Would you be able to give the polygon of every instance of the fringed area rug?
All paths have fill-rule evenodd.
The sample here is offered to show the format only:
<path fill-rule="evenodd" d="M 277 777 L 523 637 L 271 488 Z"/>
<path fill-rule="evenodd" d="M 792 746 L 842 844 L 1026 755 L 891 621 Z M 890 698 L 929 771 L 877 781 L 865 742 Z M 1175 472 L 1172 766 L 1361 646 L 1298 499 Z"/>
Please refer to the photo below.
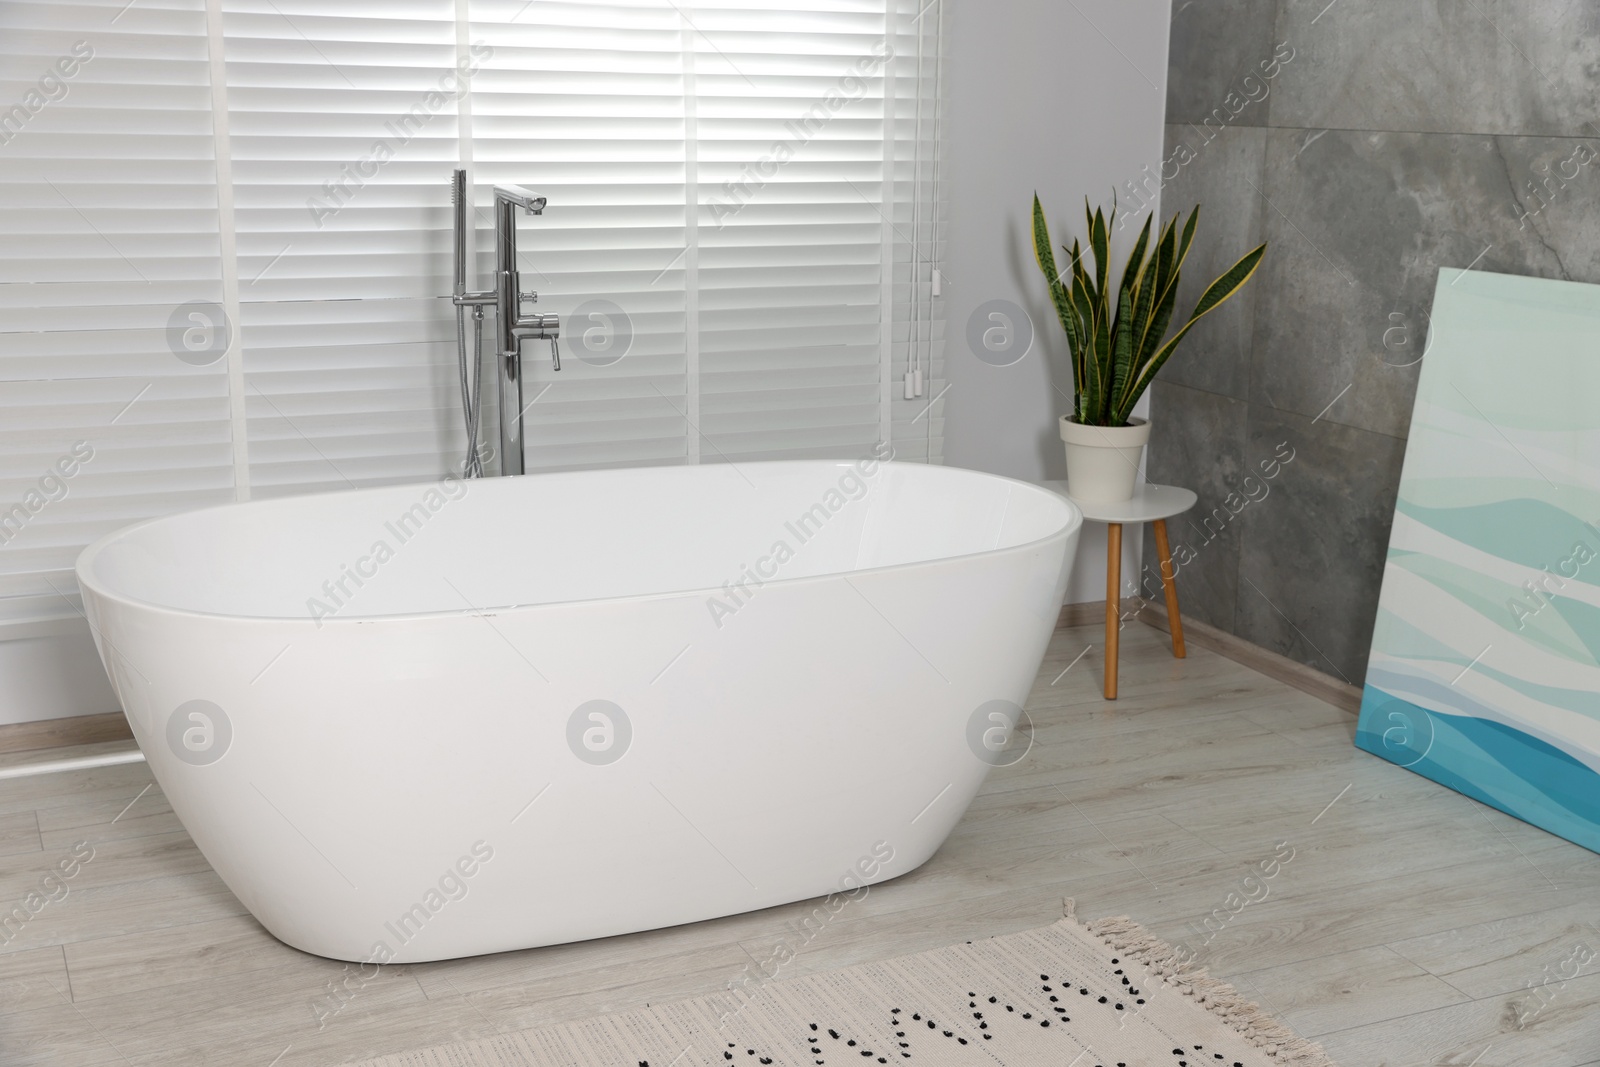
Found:
<path fill-rule="evenodd" d="M 718 994 L 658 1007 L 368 1060 L 366 1067 L 814 1067 L 905 1064 L 909 1067 L 1202 1067 L 1334 1067 L 1324 1053 L 1248 1003 L 1229 986 L 1185 965 L 1169 947 L 1124 917 L 1079 924 L 1069 904 L 1066 918 L 1050 927 L 810 976 L 753 983 Z"/>

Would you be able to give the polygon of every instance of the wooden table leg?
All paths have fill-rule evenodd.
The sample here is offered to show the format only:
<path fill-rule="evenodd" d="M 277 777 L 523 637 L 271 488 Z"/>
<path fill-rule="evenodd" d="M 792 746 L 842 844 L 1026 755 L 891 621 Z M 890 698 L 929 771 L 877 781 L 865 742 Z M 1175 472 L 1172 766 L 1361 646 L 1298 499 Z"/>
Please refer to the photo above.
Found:
<path fill-rule="evenodd" d="M 1153 527 L 1165 597 L 1170 632 L 1175 658 L 1185 658 L 1186 654 L 1175 581 L 1175 572 L 1172 564 L 1165 520 L 1155 520 Z"/>
<path fill-rule="evenodd" d="M 1122 542 L 1122 524 L 1112 523 L 1108 525 L 1107 589 L 1106 610 L 1105 675 L 1104 695 L 1107 700 L 1117 699 L 1118 654 L 1120 623 L 1120 570 Z"/>

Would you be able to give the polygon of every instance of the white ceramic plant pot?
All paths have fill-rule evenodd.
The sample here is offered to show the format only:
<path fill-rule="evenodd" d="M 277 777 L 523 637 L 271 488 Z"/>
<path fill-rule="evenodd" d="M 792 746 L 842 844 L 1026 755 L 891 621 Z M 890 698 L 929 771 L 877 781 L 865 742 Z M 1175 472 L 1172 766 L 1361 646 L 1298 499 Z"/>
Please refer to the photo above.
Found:
<path fill-rule="evenodd" d="M 1087 502 L 1117 502 L 1131 499 L 1137 482 L 1141 453 L 1149 439 L 1150 427 L 1147 420 L 1134 418 L 1124 427 L 1085 426 L 1063 415 L 1060 419 L 1060 436 L 1064 443 L 1068 473 L 1068 492 L 1073 498 Z"/>

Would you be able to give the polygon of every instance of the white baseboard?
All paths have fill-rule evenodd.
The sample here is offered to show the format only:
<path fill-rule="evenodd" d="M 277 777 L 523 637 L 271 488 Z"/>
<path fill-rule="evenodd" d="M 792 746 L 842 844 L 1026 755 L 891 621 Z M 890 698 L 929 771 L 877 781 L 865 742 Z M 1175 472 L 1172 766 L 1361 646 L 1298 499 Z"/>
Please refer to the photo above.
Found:
<path fill-rule="evenodd" d="M 87 626 L 73 632 L 0 641 L 0 725 L 120 712 L 120 706 L 110 686 Z"/>

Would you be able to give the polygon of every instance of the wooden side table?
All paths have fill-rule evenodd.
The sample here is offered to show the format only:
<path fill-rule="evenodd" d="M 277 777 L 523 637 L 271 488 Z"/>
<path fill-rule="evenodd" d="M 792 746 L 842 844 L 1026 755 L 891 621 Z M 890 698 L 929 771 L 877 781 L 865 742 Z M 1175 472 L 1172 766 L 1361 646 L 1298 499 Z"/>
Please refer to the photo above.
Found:
<path fill-rule="evenodd" d="M 1164 590 L 1174 655 L 1183 659 L 1186 654 L 1165 519 L 1184 513 L 1195 505 L 1198 497 L 1193 491 L 1180 487 L 1145 484 L 1138 486 L 1131 500 L 1110 503 L 1080 501 L 1070 495 L 1065 481 L 1044 482 L 1046 487 L 1070 499 L 1082 512 L 1086 520 L 1107 523 L 1108 534 L 1105 682 L 1104 693 L 1107 700 L 1117 699 L 1122 537 L 1123 525 L 1152 523 Z"/>

